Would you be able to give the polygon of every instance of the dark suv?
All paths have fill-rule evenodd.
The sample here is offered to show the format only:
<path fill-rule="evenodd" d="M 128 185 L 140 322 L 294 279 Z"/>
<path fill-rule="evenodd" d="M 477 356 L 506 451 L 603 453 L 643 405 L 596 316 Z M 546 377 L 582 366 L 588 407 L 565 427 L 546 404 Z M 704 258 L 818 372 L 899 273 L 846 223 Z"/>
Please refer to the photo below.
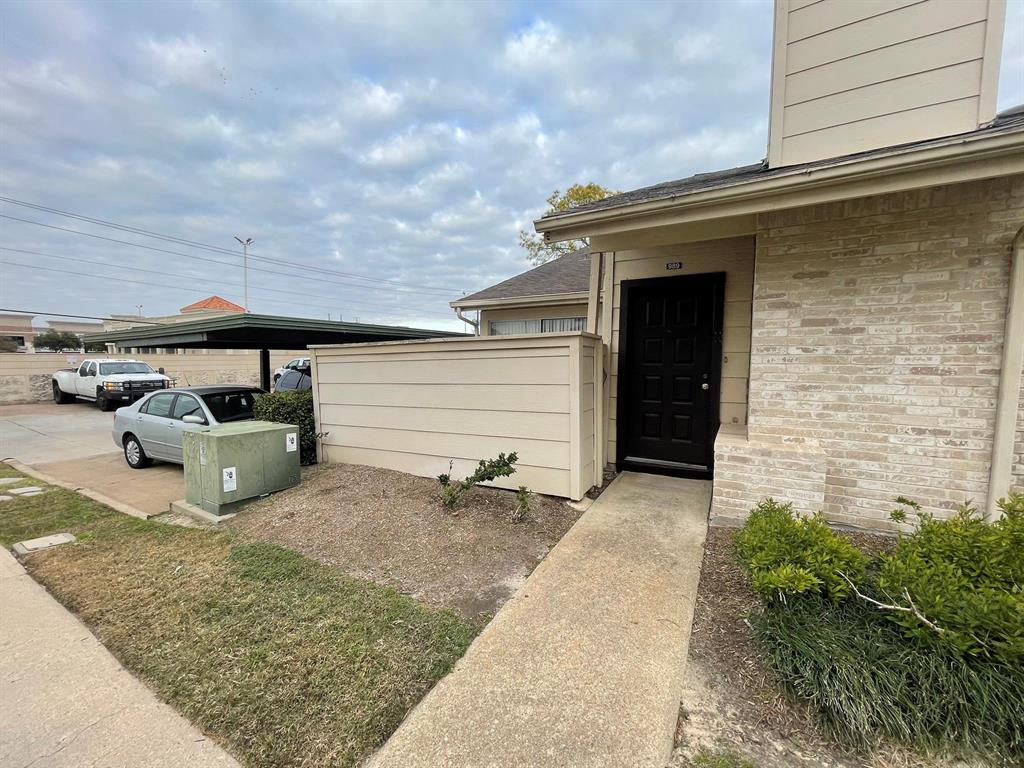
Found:
<path fill-rule="evenodd" d="M 305 367 L 299 367 L 285 371 L 278 380 L 275 386 L 275 392 L 290 391 L 307 391 L 311 389 L 311 368 L 307 366 Z"/>

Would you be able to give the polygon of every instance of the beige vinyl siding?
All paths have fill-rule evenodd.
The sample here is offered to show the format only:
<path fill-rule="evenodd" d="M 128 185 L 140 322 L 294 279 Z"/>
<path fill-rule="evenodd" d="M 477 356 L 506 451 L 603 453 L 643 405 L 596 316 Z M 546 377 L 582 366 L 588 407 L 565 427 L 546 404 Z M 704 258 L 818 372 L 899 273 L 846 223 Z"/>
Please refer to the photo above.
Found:
<path fill-rule="evenodd" d="M 769 156 L 770 165 L 782 166 L 973 130 L 994 117 L 996 71 L 1000 54 L 1004 9 L 1002 0 L 822 0 L 812 3 L 782 0 L 777 4 Z"/>
<path fill-rule="evenodd" d="M 454 460 L 453 473 L 457 478 L 471 473 L 479 460 L 514 451 L 520 456 L 515 475 L 495 482 L 499 487 L 514 488 L 524 484 L 536 492 L 578 499 L 594 484 L 596 337 L 583 334 L 550 334 L 542 336 L 498 337 L 319 347 L 312 349 L 315 409 L 318 431 L 327 433 L 320 445 L 322 460 L 379 466 L 428 477 L 448 471 L 449 460 Z"/>
<path fill-rule="evenodd" d="M 537 320 L 576 317 L 587 317 L 587 303 L 571 303 L 567 304 L 538 307 L 517 307 L 481 310 L 480 323 L 480 336 L 490 335 L 490 323 L 494 321 L 515 320 Z"/>
<path fill-rule="evenodd" d="M 674 278 L 697 274 L 719 272 L 725 272 L 725 309 L 723 319 L 723 348 L 720 417 L 723 424 L 745 425 L 747 418 L 747 396 L 750 355 L 751 312 L 753 289 L 755 241 L 752 235 L 704 242 L 614 252 L 613 283 L 613 308 L 610 330 L 611 337 L 606 420 L 607 461 L 614 462 L 616 455 L 616 419 L 618 380 L 621 285 L 622 281 L 658 277 Z M 665 263 L 679 260 L 683 266 L 679 269 L 667 272 Z"/>

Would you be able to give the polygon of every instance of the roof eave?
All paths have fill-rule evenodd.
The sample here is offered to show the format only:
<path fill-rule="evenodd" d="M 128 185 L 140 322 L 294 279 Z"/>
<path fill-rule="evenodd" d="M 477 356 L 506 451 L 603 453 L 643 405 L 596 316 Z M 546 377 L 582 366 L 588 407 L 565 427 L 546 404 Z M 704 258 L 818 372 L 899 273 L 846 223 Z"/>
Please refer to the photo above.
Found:
<path fill-rule="evenodd" d="M 539 294 L 515 297 L 469 300 L 454 300 L 449 305 L 454 309 L 491 309 L 503 307 L 549 306 L 570 303 L 586 302 L 588 298 L 588 291 L 551 294 Z"/>
<path fill-rule="evenodd" d="M 961 135 L 926 147 L 895 149 L 891 152 L 864 157 L 841 159 L 829 164 L 783 172 L 761 179 L 755 179 L 690 193 L 592 211 L 568 212 L 540 218 L 534 222 L 535 229 L 549 242 L 573 239 L 632 227 L 615 225 L 638 224 L 647 218 L 655 226 L 657 217 L 672 213 L 709 209 L 704 216 L 694 215 L 689 220 L 718 217 L 715 207 L 745 201 L 754 203 L 760 200 L 785 195 L 796 190 L 804 191 L 831 186 L 840 187 L 851 182 L 968 163 L 980 179 L 992 175 L 991 169 L 977 165 L 975 161 L 1005 158 L 1006 162 L 997 175 L 1007 175 L 1024 171 L 1024 153 L 1020 152 L 1024 139 L 1024 129 L 1016 126 L 1004 132 L 975 137 Z M 750 210 L 759 210 L 755 204 Z"/>

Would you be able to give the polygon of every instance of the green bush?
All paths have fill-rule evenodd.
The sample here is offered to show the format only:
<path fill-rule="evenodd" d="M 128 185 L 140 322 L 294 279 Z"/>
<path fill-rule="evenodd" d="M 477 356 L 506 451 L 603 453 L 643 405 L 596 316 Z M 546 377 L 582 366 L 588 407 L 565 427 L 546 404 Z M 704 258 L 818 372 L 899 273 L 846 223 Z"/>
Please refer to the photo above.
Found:
<path fill-rule="evenodd" d="M 457 505 L 468 490 L 478 483 L 492 481 L 497 478 L 511 476 L 516 471 L 514 466 L 518 459 L 516 452 L 512 452 L 507 455 L 501 452 L 496 459 L 480 460 L 478 466 L 471 475 L 460 481 L 453 481 L 450 475 L 453 462 L 449 463 L 449 472 L 438 476 L 438 481 L 442 488 L 442 503 L 449 508 Z"/>
<path fill-rule="evenodd" d="M 856 583 L 862 578 L 869 559 L 848 541 L 831 530 L 820 514 L 808 518 L 798 517 L 789 503 L 781 504 L 768 497 L 754 509 L 736 538 L 737 552 L 755 590 L 763 599 L 784 601 L 793 595 L 822 595 L 834 601 L 842 599 L 852 592 L 841 572 Z"/>
<path fill-rule="evenodd" d="M 316 433 L 314 414 L 313 396 L 311 391 L 285 391 L 274 393 L 257 395 L 254 410 L 254 417 L 259 420 L 295 425 L 299 429 L 300 461 L 303 465 L 315 464 L 317 460 L 316 450 L 317 440 L 327 433 Z"/>
<path fill-rule="evenodd" d="M 901 628 L 863 601 L 849 600 L 838 603 L 810 598 L 785 604 L 775 603 L 748 618 L 769 665 L 790 693 L 812 705 L 825 732 L 850 748 L 869 749 L 885 738 L 924 751 L 944 750 L 965 757 L 984 756 L 990 765 L 1021 765 L 1024 758 L 1024 667 L 961 656 L 951 649 L 908 641 Z"/>
<path fill-rule="evenodd" d="M 992 523 L 985 522 L 971 505 L 964 505 L 952 519 L 938 520 L 926 514 L 919 514 L 915 532 L 901 538 L 893 553 L 881 558 L 876 599 L 906 607 L 912 602 L 917 611 L 889 611 L 888 618 L 902 626 L 908 636 L 928 644 L 941 643 L 962 655 L 991 657 L 1012 664 L 1024 664 L 1024 494 L 1016 494 L 999 502 L 1005 516 Z M 939 629 L 928 627 L 917 614 L 922 615 Z"/>

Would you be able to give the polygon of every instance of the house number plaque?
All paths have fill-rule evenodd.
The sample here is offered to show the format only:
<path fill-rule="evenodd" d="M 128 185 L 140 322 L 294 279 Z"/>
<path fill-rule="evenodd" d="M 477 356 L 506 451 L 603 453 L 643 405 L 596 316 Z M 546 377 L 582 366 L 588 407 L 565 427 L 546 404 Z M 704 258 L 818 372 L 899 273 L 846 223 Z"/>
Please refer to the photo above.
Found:
<path fill-rule="evenodd" d="M 670 271 L 677 270 L 682 268 L 682 262 L 677 261 L 675 262 L 670 262 L 666 263 L 666 269 Z"/>

